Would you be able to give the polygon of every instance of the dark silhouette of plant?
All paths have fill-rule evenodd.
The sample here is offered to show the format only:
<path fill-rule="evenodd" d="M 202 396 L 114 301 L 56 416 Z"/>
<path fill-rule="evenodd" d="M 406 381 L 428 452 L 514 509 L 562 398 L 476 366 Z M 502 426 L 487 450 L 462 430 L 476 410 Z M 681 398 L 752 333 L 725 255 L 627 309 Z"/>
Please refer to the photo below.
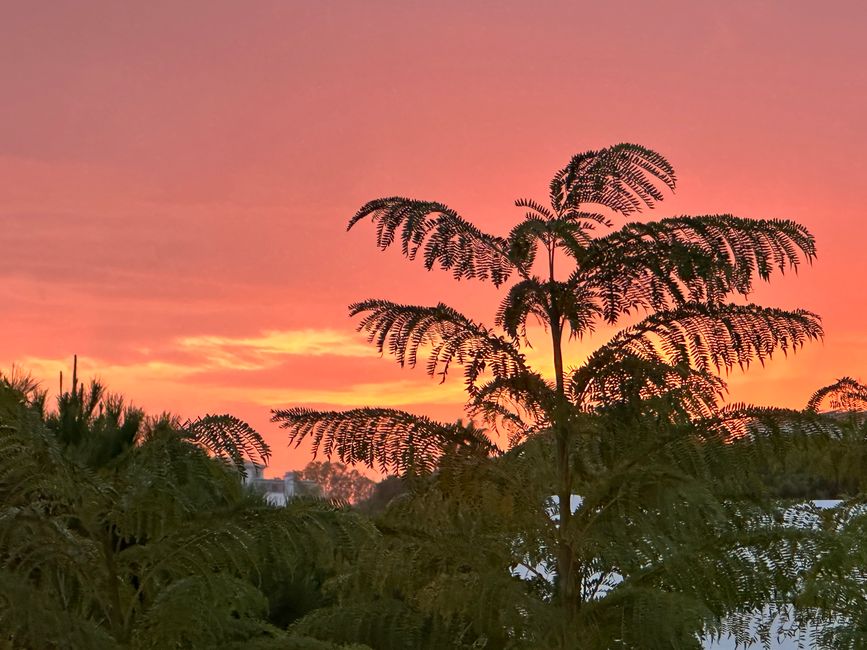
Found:
<path fill-rule="evenodd" d="M 541 601 L 556 604 L 562 614 L 548 626 L 546 644 L 553 646 L 611 647 L 624 616 L 675 621 L 658 640 L 660 646 L 696 637 L 696 626 L 712 625 L 734 607 L 734 596 L 713 605 L 680 575 L 666 582 L 656 564 L 675 532 L 670 524 L 690 510 L 701 513 L 686 529 L 706 540 L 708 521 L 725 522 L 735 514 L 725 505 L 724 492 L 743 494 L 731 480 L 723 482 L 726 442 L 743 435 L 745 444 L 758 430 L 749 423 L 771 414 L 744 407 L 721 408 L 718 401 L 726 387 L 718 373 L 770 358 L 775 351 L 791 352 L 822 335 L 819 317 L 805 310 L 790 311 L 728 301 L 733 294 L 748 296 L 756 282 L 815 258 L 815 240 L 803 226 L 785 219 L 755 220 L 726 215 L 672 217 L 650 222 L 632 222 L 605 234 L 617 217 L 631 217 L 654 205 L 676 186 L 673 167 L 660 154 L 638 145 L 624 144 L 576 155 L 551 179 L 548 205 L 526 198 L 515 202 L 526 214 L 505 237 L 484 233 L 443 203 L 390 196 L 362 205 L 348 226 L 372 220 L 380 249 L 396 245 L 410 261 L 420 256 L 426 268 L 449 270 L 456 279 L 477 279 L 508 287 L 491 328 L 442 303 L 428 308 L 372 298 L 350 306 L 371 343 L 409 367 L 423 361 L 429 374 L 444 379 L 454 364 L 463 367 L 468 413 L 508 436 L 509 452 L 474 427 L 442 423 L 394 409 L 370 408 L 326 412 L 295 408 L 275 411 L 272 419 L 288 430 L 291 443 L 311 439 L 314 451 L 408 477 L 430 474 L 456 455 L 471 465 L 494 457 L 530 457 L 519 474 L 536 505 L 518 518 L 519 528 L 500 531 L 499 539 L 531 540 L 545 556 L 538 559 L 557 587 Z M 616 324 L 626 320 L 628 325 L 575 367 L 566 366 L 563 339 L 591 335 L 598 323 Z M 530 368 L 522 350 L 529 342 L 528 321 L 541 323 L 549 336 L 554 372 L 549 378 Z M 484 628 L 488 640 L 512 626 L 511 641 L 521 638 L 519 610 L 512 619 Z M 768 595 L 770 579 L 764 574 L 741 603 Z M 492 479 L 486 489 L 517 494 L 520 489 Z M 747 580 L 756 563 L 745 563 L 734 575 Z M 605 550 L 605 539 L 621 542 L 617 555 Z M 619 587 L 604 582 L 616 573 L 622 580 Z M 595 628 L 616 635 L 605 637 L 591 638 Z M 577 509 L 569 504 L 576 493 L 584 497 Z M 605 606 L 596 602 L 601 589 L 608 594 Z M 695 542 L 689 557 L 702 558 Z M 558 498 L 544 506 L 544 493 Z M 692 496 L 679 500 L 679 489 Z"/>
<path fill-rule="evenodd" d="M 243 487 L 233 460 L 268 457 L 268 446 L 252 428 L 231 416 L 211 416 L 185 424 L 169 416 L 150 418 L 93 382 L 86 388 L 78 384 L 75 372 L 71 391 L 59 395 L 57 411 L 45 412 L 44 394 L 23 382 L 0 378 L 0 629 L 4 643 L 14 648 L 115 648 L 232 647 L 254 642 L 260 647 L 334 648 L 317 641 L 289 635 L 269 623 L 269 601 L 260 589 L 263 576 L 292 576 L 301 582 L 311 565 L 327 572 L 374 533 L 356 516 L 321 502 L 293 502 L 288 508 L 276 508 Z M 313 607 L 298 606 L 300 616 Z"/>

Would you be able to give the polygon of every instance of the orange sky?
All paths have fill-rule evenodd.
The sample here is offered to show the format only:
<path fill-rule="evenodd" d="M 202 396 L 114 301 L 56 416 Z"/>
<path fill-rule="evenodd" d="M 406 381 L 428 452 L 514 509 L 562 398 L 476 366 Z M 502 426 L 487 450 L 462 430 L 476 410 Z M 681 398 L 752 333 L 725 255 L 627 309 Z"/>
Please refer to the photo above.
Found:
<path fill-rule="evenodd" d="M 366 199 L 396 194 L 443 201 L 490 231 L 505 234 L 522 212 L 510 206 L 521 195 L 544 199 L 551 174 L 578 151 L 631 140 L 666 154 L 678 171 L 679 191 L 648 217 L 721 212 L 799 220 L 817 235 L 820 255 L 814 266 L 759 289 L 752 299 L 769 305 L 808 308 L 823 315 L 827 337 L 795 357 L 730 377 L 733 399 L 798 406 L 817 388 L 846 373 L 867 381 L 867 232 L 863 212 L 867 197 L 867 6 L 860 2 L 523 2 L 218 2 L 4 2 L 0 24 L 0 292 L 3 315 L 0 362 L 29 368 L 54 388 L 58 371 L 78 352 L 82 375 L 95 374 L 149 410 L 181 413 L 232 412 L 262 430 L 274 447 L 273 471 L 302 467 L 309 456 L 286 448 L 285 436 L 268 421 L 270 407 L 392 405 L 451 419 L 460 416 L 460 377 L 442 386 L 417 371 L 402 370 L 367 348 L 345 313 L 347 303 L 372 296 L 429 304 L 442 300 L 489 321 L 500 296 L 490 285 L 462 282 L 375 249 L 370 226 L 344 232 L 347 220 Z"/>

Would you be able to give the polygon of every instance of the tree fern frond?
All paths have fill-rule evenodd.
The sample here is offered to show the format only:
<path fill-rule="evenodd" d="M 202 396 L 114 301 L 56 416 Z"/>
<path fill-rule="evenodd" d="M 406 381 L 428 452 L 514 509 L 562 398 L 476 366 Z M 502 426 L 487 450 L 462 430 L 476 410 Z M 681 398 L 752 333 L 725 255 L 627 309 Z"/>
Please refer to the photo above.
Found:
<path fill-rule="evenodd" d="M 395 650 L 402 648 L 417 648 L 421 650 L 433 650 L 439 647 L 451 647 L 451 634 L 439 628 L 431 629 L 427 618 L 395 598 L 383 599 L 366 602 L 342 603 L 333 607 L 316 609 L 292 626 L 291 632 L 338 643 L 361 642 L 376 648 Z"/>
<path fill-rule="evenodd" d="M 549 299 L 544 286 L 540 280 L 534 277 L 514 284 L 503 299 L 496 315 L 495 324 L 503 329 L 511 338 L 516 340 L 521 339 L 526 340 L 526 322 L 528 317 L 532 315 L 541 323 L 545 323 L 550 311 Z"/>
<path fill-rule="evenodd" d="M 218 457 L 228 458 L 238 469 L 240 473 L 244 473 L 244 462 L 248 460 L 266 465 L 271 455 L 270 447 L 259 433 L 248 424 L 231 415 L 209 415 L 187 421 L 183 426 L 183 433 L 190 439 Z"/>
<path fill-rule="evenodd" d="M 507 254 L 507 243 L 504 239 L 484 233 L 458 215 L 455 211 L 440 203 L 416 200 L 400 197 L 391 197 L 373 200 L 362 206 L 349 222 L 348 230 L 365 217 L 371 217 L 377 227 L 377 246 L 384 250 L 392 244 L 400 231 L 402 253 L 411 260 L 415 258 L 420 248 L 423 247 L 424 266 L 429 270 L 438 264 L 440 268 L 451 271 L 456 279 L 469 278 L 490 279 L 497 287 L 507 280 L 514 267 Z"/>
<path fill-rule="evenodd" d="M 602 214 L 594 212 L 590 212 L 574 209 L 567 209 L 561 213 L 560 218 L 577 225 L 584 230 L 593 230 L 597 224 L 607 228 L 613 227 L 613 223 L 609 218 Z"/>
<path fill-rule="evenodd" d="M 694 425 L 701 435 L 714 436 L 727 441 L 750 439 L 757 440 L 770 436 L 783 437 L 805 436 L 817 439 L 830 434 L 832 428 L 829 422 L 809 412 L 777 407 L 765 407 L 739 403 L 733 403 L 725 406 L 711 417 L 696 419 Z"/>
<path fill-rule="evenodd" d="M 673 365 L 683 365 L 705 371 L 713 368 L 730 370 L 736 365 L 745 368 L 754 360 L 764 363 L 777 349 L 785 353 L 795 351 L 808 341 L 819 339 L 823 334 L 820 319 L 816 314 L 805 310 L 789 311 L 752 305 L 707 305 L 690 303 L 671 311 L 658 312 L 623 330 L 590 357 L 588 366 L 604 361 L 607 356 L 626 353 L 650 360 L 656 360 Z"/>
<path fill-rule="evenodd" d="M 833 384 L 821 388 L 813 393 L 807 404 L 806 409 L 810 411 L 818 412 L 826 405 L 834 410 L 853 411 L 867 411 L 867 387 L 850 377 L 842 377 Z"/>
<path fill-rule="evenodd" d="M 553 314 L 557 313 L 561 322 L 569 326 L 570 337 L 580 337 L 593 330 L 600 311 L 593 296 L 585 293 L 581 287 L 576 287 L 567 282 L 549 281 L 544 283 L 534 277 L 514 284 L 502 301 L 496 315 L 495 324 L 503 329 L 516 342 L 527 341 L 526 325 L 529 317 L 534 316 L 543 326 L 547 327 Z"/>
<path fill-rule="evenodd" d="M 435 307 L 406 306 L 383 300 L 369 300 L 349 306 L 351 315 L 364 315 L 357 329 L 368 333 L 368 340 L 376 345 L 380 352 L 387 351 L 395 357 L 400 365 L 416 366 L 419 349 L 428 344 L 431 350 L 426 369 L 430 376 L 441 375 L 443 382 L 453 361 L 463 365 L 467 387 L 471 392 L 480 375 L 487 370 L 498 376 L 508 376 L 520 372 L 524 365 L 524 357 L 513 343 L 472 321 L 453 309 L 441 303 Z"/>
<path fill-rule="evenodd" d="M 133 642 L 137 648 L 202 647 L 225 647 L 228 642 L 245 639 L 269 632 L 269 626 L 263 620 L 267 611 L 267 600 L 263 594 L 247 581 L 223 574 L 205 577 L 201 576 L 190 576 L 173 582 L 160 591 L 147 611 L 139 620 L 132 632 Z"/>
<path fill-rule="evenodd" d="M 507 239 L 509 256 L 513 263 L 521 269 L 524 275 L 529 274 L 536 258 L 539 243 L 547 244 L 547 238 L 550 234 L 549 230 L 551 221 L 529 214 L 526 219 L 514 226 Z"/>
<path fill-rule="evenodd" d="M 796 269 L 802 260 L 811 261 L 816 255 L 815 239 L 802 225 L 786 220 L 754 220 L 725 215 L 699 217 L 676 217 L 648 223 L 630 223 L 618 231 L 593 240 L 579 259 L 580 265 L 573 276 L 573 282 L 597 290 L 606 319 L 610 322 L 637 307 L 665 309 L 680 303 L 694 301 L 717 303 L 730 293 L 736 292 L 746 295 L 752 291 L 754 275 L 766 281 L 774 268 L 784 272 L 787 268 Z"/>
<path fill-rule="evenodd" d="M 51 592 L 16 573 L 0 568 L 0 629 L 9 648 L 87 648 L 95 650 L 119 650 L 122 646 L 98 623 L 85 616 L 69 603 L 54 597 Z"/>
<path fill-rule="evenodd" d="M 550 196 L 552 205 L 557 212 L 569 209 L 575 209 L 588 203 L 601 205 L 621 214 L 626 215 L 641 211 L 643 207 L 653 208 L 655 203 L 663 199 L 662 186 L 674 191 L 676 181 L 674 171 L 666 159 L 656 152 L 641 146 L 626 143 L 595 151 L 590 151 L 575 155 L 566 167 L 556 174 L 550 184 Z"/>
<path fill-rule="evenodd" d="M 484 454 L 498 453 L 497 447 L 476 429 L 454 424 L 445 424 L 394 409 L 362 408 L 345 411 L 314 411 L 302 408 L 273 411 L 272 421 L 289 431 L 290 444 L 299 445 L 305 438 L 310 438 L 314 455 L 321 453 L 328 458 L 336 454 L 341 462 L 364 464 L 390 474 L 425 474 L 434 471 L 438 460 L 446 450 L 462 447 Z"/>

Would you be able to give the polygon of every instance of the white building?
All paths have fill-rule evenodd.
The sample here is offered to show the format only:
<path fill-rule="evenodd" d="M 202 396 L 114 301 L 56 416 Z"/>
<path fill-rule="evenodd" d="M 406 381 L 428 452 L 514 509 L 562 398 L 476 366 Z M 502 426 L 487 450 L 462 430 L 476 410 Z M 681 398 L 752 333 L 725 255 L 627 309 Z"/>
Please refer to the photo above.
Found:
<path fill-rule="evenodd" d="M 320 486 L 313 481 L 304 480 L 299 477 L 297 472 L 292 471 L 284 473 L 283 478 L 265 478 L 263 472 L 265 466 L 247 461 L 245 465 L 246 475 L 242 482 L 263 493 L 268 501 L 273 505 L 284 506 L 290 499 L 300 496 L 321 496 L 322 492 Z"/>

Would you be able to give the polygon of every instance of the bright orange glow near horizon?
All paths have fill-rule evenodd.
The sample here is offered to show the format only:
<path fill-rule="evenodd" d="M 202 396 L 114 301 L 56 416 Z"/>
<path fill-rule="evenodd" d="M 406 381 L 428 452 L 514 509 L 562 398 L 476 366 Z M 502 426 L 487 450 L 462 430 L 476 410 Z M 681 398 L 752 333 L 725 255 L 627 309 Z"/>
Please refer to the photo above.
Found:
<path fill-rule="evenodd" d="M 345 306 L 369 296 L 430 305 L 441 300 L 490 323 L 502 293 L 486 283 L 461 282 L 403 259 L 397 251 L 377 252 L 369 224 L 345 232 L 347 220 L 368 199 L 395 194 L 444 202 L 486 230 L 505 235 L 522 213 L 511 204 L 518 197 L 545 199 L 550 176 L 576 152 L 626 141 L 645 145 L 665 155 L 677 170 L 679 190 L 641 220 L 680 214 L 730 213 L 755 218 L 785 217 L 807 224 L 818 240 L 817 262 L 757 288 L 750 299 L 763 305 L 814 310 L 824 318 L 825 341 L 729 377 L 732 400 L 801 407 L 813 390 L 847 374 L 867 381 L 867 227 L 864 220 L 867 168 L 867 5 L 836 2 L 833 11 L 816 3 L 554 2 L 538 7 L 516 2 L 246 2 L 191 1 L 134 4 L 107 2 L 5 3 L 0 31 L 0 295 L 3 307 L 0 368 L 28 368 L 52 389 L 77 352 L 82 376 L 96 376 L 152 413 L 168 410 L 189 418 L 207 412 L 233 412 L 264 433 L 274 449 L 272 473 L 305 465 L 308 451 L 288 449 L 284 434 L 268 420 L 270 408 L 391 405 L 449 420 L 462 416 L 460 372 L 444 384 L 382 358 L 355 331 Z M 604 330 L 581 346 L 604 342 Z"/>

